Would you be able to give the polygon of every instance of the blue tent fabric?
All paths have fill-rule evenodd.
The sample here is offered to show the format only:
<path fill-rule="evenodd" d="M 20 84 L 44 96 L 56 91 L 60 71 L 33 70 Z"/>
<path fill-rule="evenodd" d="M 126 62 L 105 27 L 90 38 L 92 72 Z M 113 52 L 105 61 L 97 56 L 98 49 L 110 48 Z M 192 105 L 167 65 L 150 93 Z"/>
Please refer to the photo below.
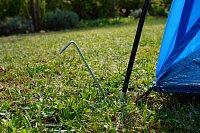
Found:
<path fill-rule="evenodd" d="M 170 12 L 165 30 L 158 60 L 158 63 L 156 73 L 156 85 L 154 89 L 160 92 L 177 93 L 200 93 L 200 0 L 174 0 L 171 7 Z"/>
<path fill-rule="evenodd" d="M 157 91 L 162 92 L 185 93 L 191 93 L 200 94 L 200 50 L 197 50 L 197 51 L 191 54 L 185 58 L 181 60 L 176 63 L 171 67 L 168 70 L 160 79 L 157 83 Z"/>

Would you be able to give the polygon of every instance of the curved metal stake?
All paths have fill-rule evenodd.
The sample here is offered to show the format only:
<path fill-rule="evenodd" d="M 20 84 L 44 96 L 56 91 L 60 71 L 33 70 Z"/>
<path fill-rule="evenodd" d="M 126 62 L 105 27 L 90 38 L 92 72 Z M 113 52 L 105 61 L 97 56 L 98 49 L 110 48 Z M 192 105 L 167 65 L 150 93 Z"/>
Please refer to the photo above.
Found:
<path fill-rule="evenodd" d="M 70 41 L 59 51 L 60 55 L 70 44 L 74 44 L 74 45 L 76 48 L 81 57 L 85 64 L 88 70 L 92 76 L 94 80 L 98 86 L 100 92 L 102 93 L 103 97 L 105 97 L 105 95 L 100 85 L 100 84 L 96 78 L 92 70 L 87 62 L 84 57 L 80 49 L 75 41 Z"/>

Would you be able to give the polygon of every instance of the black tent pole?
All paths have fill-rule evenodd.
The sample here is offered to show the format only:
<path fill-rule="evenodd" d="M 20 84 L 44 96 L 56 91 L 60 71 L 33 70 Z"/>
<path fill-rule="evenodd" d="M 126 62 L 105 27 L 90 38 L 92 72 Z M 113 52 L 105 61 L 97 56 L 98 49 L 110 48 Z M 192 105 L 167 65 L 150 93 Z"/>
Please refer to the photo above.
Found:
<path fill-rule="evenodd" d="M 139 22 L 137 29 L 137 30 L 134 41 L 131 54 L 129 61 L 128 67 L 126 72 L 126 76 L 124 81 L 124 85 L 123 86 L 122 91 L 124 94 L 125 97 L 127 90 L 131 74 L 133 66 L 135 59 L 136 54 L 138 46 L 142 31 L 144 23 L 145 18 L 147 13 L 149 2 L 150 4 L 150 0 L 145 0 L 142 11 Z"/>

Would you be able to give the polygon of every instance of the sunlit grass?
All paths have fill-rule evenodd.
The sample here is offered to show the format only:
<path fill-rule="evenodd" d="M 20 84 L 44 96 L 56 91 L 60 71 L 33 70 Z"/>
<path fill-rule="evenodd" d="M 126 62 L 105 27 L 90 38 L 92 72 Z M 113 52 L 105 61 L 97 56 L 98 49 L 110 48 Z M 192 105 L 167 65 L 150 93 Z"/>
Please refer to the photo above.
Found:
<path fill-rule="evenodd" d="M 136 105 L 134 101 L 137 96 L 148 89 L 155 79 L 155 72 L 156 64 L 165 23 L 165 19 L 160 19 L 156 20 L 148 20 L 145 25 L 130 82 L 130 87 L 134 86 L 134 90 L 128 93 L 127 106 L 122 106 L 119 101 L 120 91 L 122 87 L 128 61 L 130 54 L 137 25 L 137 22 L 132 24 L 109 26 L 98 28 L 93 28 L 68 31 L 13 36 L 0 38 L 0 129 L 3 132 L 23 132 L 28 131 L 33 132 L 52 131 L 56 131 L 97 132 L 119 132 L 123 131 L 134 132 L 197 132 L 200 128 L 200 112 L 199 105 L 191 103 L 183 104 L 169 95 L 161 95 L 156 92 L 152 92 L 146 102 L 142 102 Z M 70 40 L 76 41 L 81 49 L 85 57 L 92 68 L 108 98 L 105 103 L 102 96 L 97 90 L 98 88 L 78 54 L 74 47 L 70 46 L 62 55 L 58 54 L 59 50 Z"/>

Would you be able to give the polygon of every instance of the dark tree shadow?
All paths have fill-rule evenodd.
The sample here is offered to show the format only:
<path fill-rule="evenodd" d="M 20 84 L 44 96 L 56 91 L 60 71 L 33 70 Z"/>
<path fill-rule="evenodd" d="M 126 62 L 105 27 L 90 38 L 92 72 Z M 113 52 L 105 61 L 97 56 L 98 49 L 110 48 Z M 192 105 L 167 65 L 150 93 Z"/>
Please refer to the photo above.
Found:
<path fill-rule="evenodd" d="M 158 132 L 200 132 L 200 95 L 182 94 L 157 94 L 157 96 L 155 97 L 159 97 L 161 98 L 153 98 L 147 99 L 150 101 L 146 101 L 148 105 L 149 108 L 155 111 L 154 117 L 151 121 L 149 125 L 149 130 L 154 130 Z"/>

